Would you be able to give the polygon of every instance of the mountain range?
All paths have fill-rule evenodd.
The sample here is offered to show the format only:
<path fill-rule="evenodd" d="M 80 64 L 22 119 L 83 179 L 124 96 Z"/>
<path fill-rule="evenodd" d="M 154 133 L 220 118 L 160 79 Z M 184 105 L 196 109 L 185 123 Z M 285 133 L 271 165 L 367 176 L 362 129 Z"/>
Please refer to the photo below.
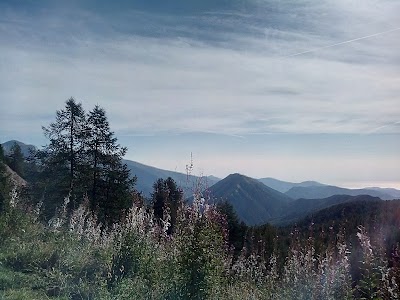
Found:
<path fill-rule="evenodd" d="M 338 204 L 359 201 L 400 199 L 400 191 L 392 188 L 381 188 L 377 187 L 360 189 L 350 189 L 323 184 L 315 181 L 306 181 L 298 183 L 283 181 L 269 177 L 258 179 L 235 173 L 228 176 L 222 180 L 214 176 L 202 177 L 161 169 L 130 160 L 124 160 L 132 175 L 137 177 L 136 187 L 145 197 L 149 198 L 153 189 L 153 184 L 157 179 L 171 177 L 182 189 L 186 198 L 190 198 L 195 190 L 204 190 L 213 202 L 226 201 L 232 205 L 240 219 L 249 225 L 256 225 L 268 222 L 279 225 L 292 223 L 312 213 Z M 6 154 L 8 153 L 15 142 L 20 146 L 23 154 L 26 156 L 37 147 L 17 141 L 10 141 L 2 144 Z"/>
<path fill-rule="evenodd" d="M 284 193 L 288 196 L 294 199 L 304 198 L 311 199 L 316 199 L 329 197 L 335 195 L 348 195 L 352 196 L 365 195 L 369 195 L 374 197 L 378 197 L 384 200 L 390 200 L 398 198 L 390 193 L 396 193 L 397 190 L 393 191 L 389 190 L 381 190 L 364 188 L 362 189 L 350 189 L 327 185 L 320 186 L 296 186 Z"/>
<path fill-rule="evenodd" d="M 217 203 L 221 201 L 227 201 L 233 206 L 239 219 L 249 225 L 259 225 L 265 223 L 269 223 L 280 226 L 294 223 L 314 212 L 339 204 L 360 201 L 383 201 L 379 198 L 368 195 L 359 195 L 355 196 L 347 195 L 334 195 L 329 197 L 317 199 L 294 199 L 285 194 L 268 187 L 259 181 L 255 179 L 239 174 L 232 174 L 218 182 L 207 191 L 213 203 Z"/>

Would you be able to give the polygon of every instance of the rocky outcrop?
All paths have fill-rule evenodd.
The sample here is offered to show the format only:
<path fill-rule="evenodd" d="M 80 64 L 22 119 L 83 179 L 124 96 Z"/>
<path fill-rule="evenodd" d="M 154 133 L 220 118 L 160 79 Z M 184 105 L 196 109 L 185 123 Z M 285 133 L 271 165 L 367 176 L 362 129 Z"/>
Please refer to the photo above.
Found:
<path fill-rule="evenodd" d="M 27 182 L 20 176 L 7 165 L 5 165 L 5 173 L 9 178 L 12 184 L 17 187 L 25 187 L 27 184 Z"/>

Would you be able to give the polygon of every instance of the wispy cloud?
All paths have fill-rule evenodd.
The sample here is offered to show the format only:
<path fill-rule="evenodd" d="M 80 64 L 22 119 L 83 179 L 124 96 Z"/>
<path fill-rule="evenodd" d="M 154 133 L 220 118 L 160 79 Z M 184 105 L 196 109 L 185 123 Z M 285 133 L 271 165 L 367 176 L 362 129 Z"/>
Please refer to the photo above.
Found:
<path fill-rule="evenodd" d="M 40 4 L 24 3 L 29 7 L 21 7 L 11 2 L 0 2 L 0 104 L 2 108 L 0 115 L 0 137 L 25 137 L 39 139 L 42 125 L 48 124 L 66 99 L 74 95 L 88 109 L 97 103 L 106 108 L 112 127 L 125 143 L 135 140 L 149 146 L 132 145 L 136 156 L 166 166 L 173 155 L 184 157 L 195 148 L 205 153 L 202 159 L 210 172 L 239 171 L 265 176 L 266 168 L 283 179 L 296 180 L 315 178 L 323 168 L 318 165 L 336 154 L 337 148 L 352 149 L 352 156 L 344 150 L 342 164 L 327 160 L 323 172 L 327 182 L 355 178 L 357 170 L 369 175 L 359 180 L 371 181 L 377 173 L 384 181 L 399 180 L 393 167 L 399 160 L 391 151 L 398 146 L 388 134 L 399 135 L 400 96 L 400 32 L 399 28 L 400 2 L 387 0 L 257 1 L 196 1 L 185 1 L 184 7 L 179 10 L 179 1 L 168 1 L 176 5 L 168 9 L 161 2 L 125 2 L 122 10 L 107 0 L 95 5 L 90 1 L 44 1 Z M 164 158 L 153 152 L 159 149 L 156 139 L 166 145 L 171 138 L 177 145 L 180 138 L 185 145 L 170 150 Z M 303 135 L 329 135 L 334 141 L 328 142 L 322 139 L 315 143 Z M 355 135 L 366 139 L 359 148 L 351 148 Z M 269 144 L 285 145 L 274 151 Z M 381 143 L 383 147 L 366 152 Z M 376 158 L 388 153 L 384 161 Z M 202 132 L 208 138 L 197 139 Z M 386 137 L 383 141 L 376 138 L 381 135 Z M 206 143 L 211 140 L 218 148 Z M 222 142 L 231 142 L 225 147 Z M 338 134 L 344 138 L 335 139 Z"/>
<path fill-rule="evenodd" d="M 335 133 L 363 133 L 379 126 L 383 120 L 389 123 L 396 121 L 400 112 L 398 73 L 393 67 L 399 63 L 399 27 L 393 28 L 393 10 L 399 10 L 399 6 L 390 1 L 382 1 L 379 8 L 388 14 L 373 10 L 377 4 L 372 1 L 363 2 L 362 11 L 372 15 L 361 31 L 360 22 L 367 20 L 359 15 L 357 7 L 344 7 L 346 0 L 334 4 L 327 0 L 327 8 L 320 4 L 295 5 L 290 10 L 273 2 L 261 5 L 259 11 L 239 12 L 212 12 L 188 16 L 181 21 L 173 16 L 130 11 L 134 16 L 141 14 L 149 18 L 149 22 L 141 25 L 134 21 L 127 11 L 114 27 L 105 26 L 101 15 L 83 10 L 69 22 L 70 12 L 55 11 L 49 18 L 39 14 L 30 17 L 13 11 L 2 16 L 0 26 L 2 34 L 0 50 L 3 58 L 0 85 L 3 92 L 0 99 L 4 104 L 9 98 L 7 118 L 11 118 L 24 106 L 26 115 L 37 114 L 45 109 L 51 112 L 60 107 L 62 101 L 74 95 L 89 107 L 95 103 L 104 104 L 118 130 L 134 129 L 132 133 L 149 134 L 160 131 L 200 131 L 236 135 L 264 132 Z M 248 126 L 255 117 L 258 126 Z M 263 22 L 261 16 L 273 19 Z M 282 55 L 291 59 L 281 61 Z M 275 124 L 262 120 L 276 120 Z M 362 36 L 346 40 L 350 36 Z"/>

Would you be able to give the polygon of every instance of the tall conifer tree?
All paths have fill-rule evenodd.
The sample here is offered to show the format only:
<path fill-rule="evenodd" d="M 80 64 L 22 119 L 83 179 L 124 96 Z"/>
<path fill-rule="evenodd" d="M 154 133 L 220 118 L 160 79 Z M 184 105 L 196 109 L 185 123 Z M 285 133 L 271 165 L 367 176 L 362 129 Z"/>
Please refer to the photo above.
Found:
<path fill-rule="evenodd" d="M 170 216 L 170 226 L 167 233 L 171 234 L 174 231 L 178 216 L 178 210 L 182 207 L 183 203 L 183 194 L 182 190 L 178 188 L 175 181 L 170 177 L 165 180 L 161 178 L 156 181 L 153 185 L 152 201 L 153 205 L 154 215 L 156 219 L 164 219 L 166 210 L 167 210 Z"/>
<path fill-rule="evenodd" d="M 95 106 L 88 114 L 86 132 L 88 133 L 86 143 L 86 151 L 88 160 L 90 165 L 91 181 L 90 193 L 92 209 L 97 210 L 102 221 L 113 222 L 118 220 L 124 210 L 130 208 L 132 204 L 132 197 L 131 193 L 134 182 L 130 177 L 129 171 L 126 165 L 122 163 L 122 158 L 128 149 L 118 144 L 113 132 L 110 129 L 105 110 L 99 106 Z"/>
<path fill-rule="evenodd" d="M 49 184 L 47 187 L 49 192 L 52 191 L 61 196 L 61 201 L 68 196 L 70 197 L 70 207 L 73 208 L 77 206 L 81 198 L 84 191 L 84 183 L 80 177 L 80 171 L 84 164 L 84 140 L 83 135 L 86 122 L 86 116 L 81 104 L 76 102 L 73 98 L 70 98 L 63 109 L 56 112 L 56 120 L 47 127 L 43 127 L 44 134 L 49 139 L 50 143 L 42 150 L 38 154 L 45 169 L 47 179 Z M 49 185 L 54 187 L 52 190 Z"/>

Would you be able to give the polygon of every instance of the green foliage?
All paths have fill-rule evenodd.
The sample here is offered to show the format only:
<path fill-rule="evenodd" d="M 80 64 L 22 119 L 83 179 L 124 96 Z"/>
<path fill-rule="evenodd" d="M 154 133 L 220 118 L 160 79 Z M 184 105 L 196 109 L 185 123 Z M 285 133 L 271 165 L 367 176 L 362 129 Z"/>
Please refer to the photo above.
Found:
<path fill-rule="evenodd" d="M 184 211 L 177 226 L 178 251 L 179 255 L 177 259 L 177 263 L 179 268 L 179 289 L 183 299 L 204 299 L 217 296 L 216 292 L 223 286 L 226 281 L 228 255 L 226 242 L 227 237 L 224 232 L 224 218 L 214 209 L 205 204 L 203 199 L 195 198 L 193 206 Z"/>
<path fill-rule="evenodd" d="M 131 208 L 123 221 L 106 231 L 101 230 L 89 208 L 89 203 L 84 202 L 68 219 L 60 220 L 65 226 L 47 226 L 37 221 L 37 214 L 28 213 L 17 208 L 11 208 L 0 216 L 0 299 L 191 299 L 389 299 L 395 299 L 399 294 L 398 283 L 399 279 L 398 254 L 393 256 L 393 260 L 388 260 L 377 238 L 372 239 L 363 228 L 359 229 L 358 236 L 360 248 L 360 278 L 350 278 L 350 248 L 341 233 L 328 240 L 325 248 L 317 252 L 315 246 L 319 236 L 303 238 L 303 232 L 295 231 L 291 235 L 288 255 L 283 258 L 284 264 L 280 266 L 276 250 L 269 256 L 261 252 L 268 252 L 266 245 L 258 248 L 247 243 L 237 258 L 232 257 L 228 244 L 227 218 L 212 206 L 205 204 L 202 198 L 196 198 L 192 206 L 182 206 L 178 211 L 175 231 L 169 235 L 154 219 L 152 212 L 144 207 Z M 254 241 L 272 236 L 274 230 L 270 225 L 257 228 L 249 228 L 247 232 L 255 237 Z"/>
<path fill-rule="evenodd" d="M 37 222 L 30 216 L 13 208 L 9 213 L 0 216 L 0 230 L 4 239 L 0 246 L 0 289 L 5 299 L 21 299 L 25 296 L 34 297 L 65 299 L 95 299 L 106 289 L 104 276 L 107 272 L 107 267 L 104 263 L 106 256 L 102 253 L 88 241 L 82 241 L 66 232 L 55 232 L 46 228 Z"/>

